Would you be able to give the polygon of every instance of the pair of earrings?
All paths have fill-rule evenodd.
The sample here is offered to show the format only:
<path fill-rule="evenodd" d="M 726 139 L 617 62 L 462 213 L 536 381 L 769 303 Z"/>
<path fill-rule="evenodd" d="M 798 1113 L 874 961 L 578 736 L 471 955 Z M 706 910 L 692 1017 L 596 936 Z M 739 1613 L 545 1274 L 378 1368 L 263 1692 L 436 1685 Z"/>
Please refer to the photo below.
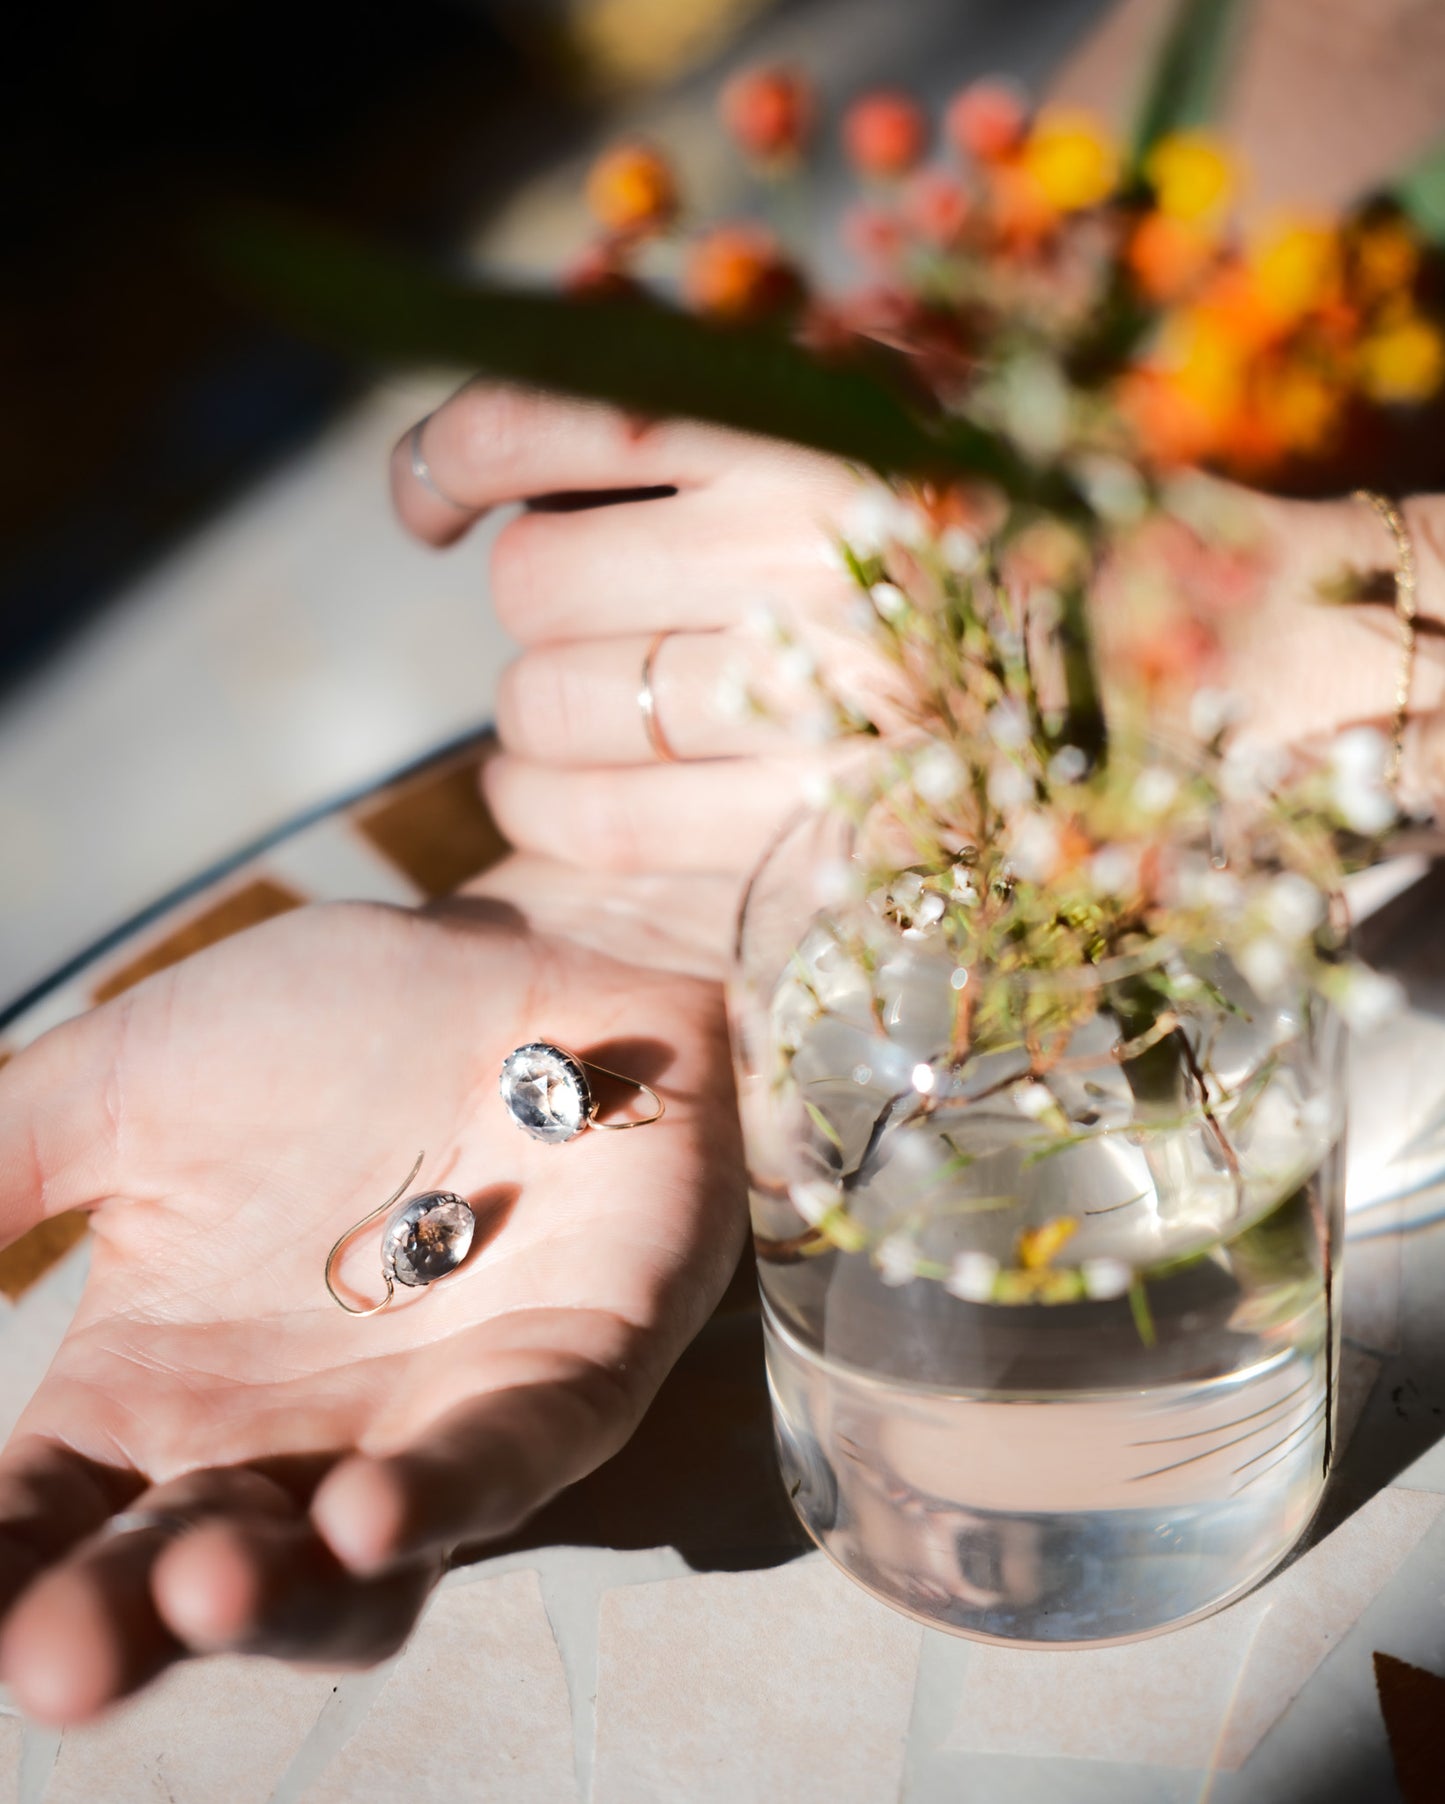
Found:
<path fill-rule="evenodd" d="M 465 1199 L 451 1192 L 429 1191 L 401 1200 L 421 1169 L 422 1154 L 396 1193 L 344 1232 L 334 1244 L 325 1265 L 325 1282 L 332 1299 L 349 1314 L 364 1316 L 380 1313 L 393 1299 L 396 1285 L 423 1288 L 458 1268 L 471 1248 L 476 1228 L 476 1216 Z M 514 1049 L 502 1063 L 500 1089 L 503 1104 L 516 1125 L 532 1138 L 548 1144 L 563 1144 L 588 1130 L 619 1131 L 649 1125 L 661 1119 L 666 1105 L 651 1086 L 589 1063 L 549 1042 L 532 1042 Z M 381 1243 L 381 1272 L 386 1294 L 378 1304 L 360 1308 L 343 1300 L 333 1284 L 333 1268 L 344 1247 L 359 1231 L 383 1215 L 388 1216 Z M 651 1101 L 650 1114 L 613 1122 L 602 1122 L 588 1073 L 619 1079 Z"/>

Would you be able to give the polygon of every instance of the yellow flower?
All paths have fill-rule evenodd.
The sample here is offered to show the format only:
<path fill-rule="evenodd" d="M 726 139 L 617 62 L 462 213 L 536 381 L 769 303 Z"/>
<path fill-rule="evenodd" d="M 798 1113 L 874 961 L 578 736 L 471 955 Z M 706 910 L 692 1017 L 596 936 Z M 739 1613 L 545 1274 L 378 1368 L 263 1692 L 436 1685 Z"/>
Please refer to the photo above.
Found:
<path fill-rule="evenodd" d="M 1337 426 L 1343 397 L 1339 388 L 1314 369 L 1287 364 L 1271 374 L 1262 385 L 1257 404 L 1265 426 L 1284 446 L 1303 452 L 1318 453 L 1329 448 Z"/>
<path fill-rule="evenodd" d="M 1249 349 L 1226 319 L 1203 307 L 1180 310 L 1167 321 L 1160 345 L 1160 364 L 1170 374 L 1172 388 L 1199 410 L 1205 418 L 1217 421 L 1233 411 L 1240 400 Z"/>
<path fill-rule="evenodd" d="M 1017 1263 L 1025 1271 L 1038 1271 L 1047 1266 L 1054 1257 L 1079 1229 L 1079 1219 L 1069 1216 L 1059 1216 L 1022 1231 L 1018 1237 L 1016 1248 Z"/>
<path fill-rule="evenodd" d="M 1119 178 L 1120 162 L 1117 146 L 1091 114 L 1074 110 L 1056 109 L 1043 112 L 1023 148 L 1023 166 L 1048 203 L 1060 212 L 1072 212 L 1098 205 L 1112 193 Z"/>
<path fill-rule="evenodd" d="M 1359 382 L 1369 398 L 1384 404 L 1423 402 L 1436 392 L 1445 376 L 1445 339 L 1435 324 L 1413 313 L 1367 336 L 1358 347 Z"/>
<path fill-rule="evenodd" d="M 1256 249 L 1251 261 L 1255 287 L 1264 302 L 1279 319 L 1294 320 L 1330 301 L 1338 291 L 1340 275 L 1340 240 L 1333 226 L 1302 220 L 1281 223 Z"/>
<path fill-rule="evenodd" d="M 1159 210 L 1173 219 L 1192 222 L 1213 221 L 1226 210 L 1236 192 L 1237 180 L 1234 165 L 1217 143 L 1205 133 L 1182 132 L 1169 135 L 1154 146 L 1145 163 L 1145 173 L 1153 188 Z"/>

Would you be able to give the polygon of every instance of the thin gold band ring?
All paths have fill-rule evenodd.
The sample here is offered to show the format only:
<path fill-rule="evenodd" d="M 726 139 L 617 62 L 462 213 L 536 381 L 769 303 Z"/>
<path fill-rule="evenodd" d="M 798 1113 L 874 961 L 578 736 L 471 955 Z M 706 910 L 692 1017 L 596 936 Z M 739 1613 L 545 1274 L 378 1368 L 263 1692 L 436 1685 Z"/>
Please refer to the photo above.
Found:
<path fill-rule="evenodd" d="M 660 722 L 654 681 L 657 657 L 664 642 L 672 634 L 669 628 L 654 635 L 643 661 L 637 700 L 649 746 L 657 759 L 664 763 L 681 762 L 679 756 L 671 744 Z"/>

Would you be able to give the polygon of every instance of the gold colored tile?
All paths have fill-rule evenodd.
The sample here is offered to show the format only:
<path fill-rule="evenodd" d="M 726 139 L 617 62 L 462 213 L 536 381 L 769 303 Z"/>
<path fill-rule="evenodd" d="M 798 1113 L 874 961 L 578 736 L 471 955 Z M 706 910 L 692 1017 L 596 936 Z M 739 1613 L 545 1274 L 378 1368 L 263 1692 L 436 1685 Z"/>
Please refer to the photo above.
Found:
<path fill-rule="evenodd" d="M 403 784 L 376 807 L 359 815 L 355 824 L 374 846 L 431 898 L 450 893 L 462 882 L 495 864 L 508 848 L 481 796 L 477 778 L 477 760 L 473 755 L 463 763 Z"/>
<path fill-rule="evenodd" d="M 227 895 L 106 978 L 92 993 L 92 1000 L 98 1005 L 128 990 L 147 977 L 237 933 L 302 905 L 306 899 L 270 877 L 262 877 Z"/>
<path fill-rule="evenodd" d="M 82 1239 L 87 1229 L 87 1217 L 84 1211 L 73 1210 L 46 1219 L 0 1252 L 0 1293 L 14 1301 L 33 1285 Z"/>

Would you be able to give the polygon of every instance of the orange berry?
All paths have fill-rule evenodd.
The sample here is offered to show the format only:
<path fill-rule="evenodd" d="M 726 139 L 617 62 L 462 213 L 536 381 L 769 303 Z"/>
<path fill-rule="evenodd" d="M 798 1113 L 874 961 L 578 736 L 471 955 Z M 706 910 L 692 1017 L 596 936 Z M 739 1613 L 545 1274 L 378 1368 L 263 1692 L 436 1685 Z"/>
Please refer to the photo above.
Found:
<path fill-rule="evenodd" d="M 812 88 L 799 73 L 782 67 L 766 67 L 743 71 L 725 85 L 719 108 L 724 124 L 747 156 L 766 162 L 776 163 L 797 158 L 811 133 L 815 110 Z"/>
<path fill-rule="evenodd" d="M 1012 156 L 1022 144 L 1027 129 L 1028 111 L 1023 93 L 1012 84 L 998 80 L 980 80 L 965 88 L 949 105 L 945 118 L 945 128 L 949 137 L 963 153 L 982 163 L 994 163 Z"/>
<path fill-rule="evenodd" d="M 785 260 L 771 234 L 752 224 L 733 224 L 715 228 L 691 246 L 683 277 L 684 295 L 695 309 L 729 322 L 740 323 L 761 319 L 797 302 L 802 296 L 802 285 L 795 269 Z"/>
<path fill-rule="evenodd" d="M 925 149 L 928 136 L 926 118 L 917 103 L 904 92 L 879 91 L 862 97 L 850 107 L 843 120 L 844 144 L 851 161 L 865 175 L 886 178 L 900 177 L 918 164 Z"/>
<path fill-rule="evenodd" d="M 842 222 L 842 236 L 845 245 L 860 261 L 877 266 L 889 267 L 901 256 L 906 244 L 906 236 L 901 222 L 894 214 L 878 206 L 862 204 L 849 209 Z"/>
<path fill-rule="evenodd" d="M 950 249 L 960 241 L 971 210 L 970 196 L 961 183 L 945 170 L 927 169 L 917 173 L 909 180 L 903 203 L 906 218 L 920 237 L 940 249 Z"/>
<path fill-rule="evenodd" d="M 674 218 L 678 208 L 678 195 L 671 167 L 658 151 L 642 142 L 616 146 L 603 154 L 593 165 L 586 183 L 587 200 L 594 215 L 607 230 L 626 236 L 639 237 L 662 231 Z"/>

